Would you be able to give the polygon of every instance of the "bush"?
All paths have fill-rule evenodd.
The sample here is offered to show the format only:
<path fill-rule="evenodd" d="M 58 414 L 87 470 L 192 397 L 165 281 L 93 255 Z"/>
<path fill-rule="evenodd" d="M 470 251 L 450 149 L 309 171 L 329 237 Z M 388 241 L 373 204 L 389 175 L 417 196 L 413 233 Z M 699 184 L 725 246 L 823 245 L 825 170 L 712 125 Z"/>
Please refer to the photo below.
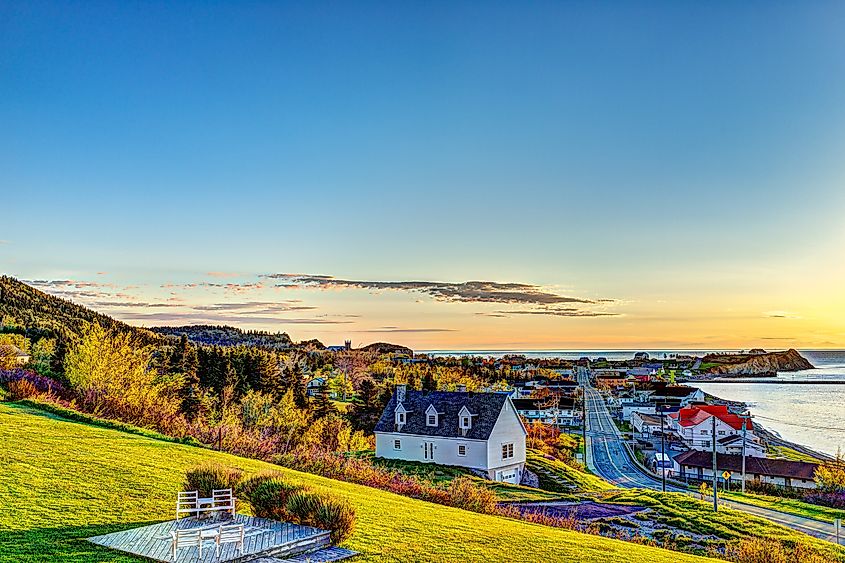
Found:
<path fill-rule="evenodd" d="M 201 497 L 210 497 L 214 489 L 237 489 L 238 484 L 242 476 L 242 472 L 237 469 L 228 467 L 214 463 L 207 463 L 190 469 L 186 473 L 186 477 L 184 485 L 184 490 L 189 491 L 197 490 Z"/>
<path fill-rule="evenodd" d="M 297 524 L 315 527 L 331 531 L 331 540 L 333 544 L 339 544 L 346 540 L 353 532 L 355 521 L 355 511 L 351 504 L 345 500 L 302 490 L 290 495 L 286 508 L 292 519 Z"/>
<path fill-rule="evenodd" d="M 462 476 L 452 480 L 449 484 L 447 490 L 451 498 L 451 505 L 455 507 L 479 513 L 492 514 L 496 512 L 498 507 L 496 494 L 490 489 L 478 485 L 470 477 Z"/>
<path fill-rule="evenodd" d="M 38 391 L 33 383 L 24 379 L 9 382 L 8 387 L 8 396 L 9 400 L 15 401 L 32 397 L 38 394 Z"/>
<path fill-rule="evenodd" d="M 58 382 L 53 379 L 41 375 L 28 369 L 18 368 L 8 370 L 0 370 L 0 383 L 10 387 L 16 383 L 23 382 L 28 383 L 36 392 L 19 398 L 27 398 L 42 393 L 59 396 L 68 396 L 67 390 Z"/>
<path fill-rule="evenodd" d="M 250 504 L 254 516 L 284 521 L 294 521 L 288 508 L 288 504 L 291 497 L 304 491 L 305 487 L 287 482 L 278 476 L 269 474 L 255 476 L 247 481 L 241 489 L 245 498 Z"/>

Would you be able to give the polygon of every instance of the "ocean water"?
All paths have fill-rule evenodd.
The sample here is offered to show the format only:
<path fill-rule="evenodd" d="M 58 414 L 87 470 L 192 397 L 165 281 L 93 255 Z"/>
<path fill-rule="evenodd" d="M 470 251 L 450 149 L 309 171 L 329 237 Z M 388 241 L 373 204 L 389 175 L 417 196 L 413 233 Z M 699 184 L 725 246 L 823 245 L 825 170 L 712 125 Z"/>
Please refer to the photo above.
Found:
<path fill-rule="evenodd" d="M 744 402 L 748 404 L 755 421 L 788 440 L 805 445 L 822 452 L 835 454 L 839 448 L 845 454 L 845 385 L 803 385 L 791 383 L 696 383 L 694 385 L 713 395 L 728 400 Z M 845 350 L 799 350 L 814 365 L 815 369 L 784 373 L 779 373 L 775 381 L 845 380 Z M 433 355 L 473 355 L 499 357 L 508 354 L 521 354 L 531 358 L 552 358 L 577 359 L 583 356 L 596 357 L 605 357 L 610 360 L 631 359 L 636 350 L 558 350 L 536 351 L 468 350 L 464 351 L 427 351 Z M 653 359 L 675 354 L 703 355 L 707 350 L 645 350 Z"/>

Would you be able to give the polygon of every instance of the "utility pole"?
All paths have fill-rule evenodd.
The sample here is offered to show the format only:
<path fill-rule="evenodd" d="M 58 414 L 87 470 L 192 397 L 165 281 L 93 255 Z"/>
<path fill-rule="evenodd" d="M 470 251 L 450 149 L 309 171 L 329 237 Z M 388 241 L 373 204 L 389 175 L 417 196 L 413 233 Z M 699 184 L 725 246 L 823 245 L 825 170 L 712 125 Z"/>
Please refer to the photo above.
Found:
<path fill-rule="evenodd" d="M 584 454 L 583 458 L 584 466 L 587 467 L 587 453 L 586 430 L 587 419 L 586 418 L 586 411 L 587 391 L 586 387 L 587 383 L 585 380 L 582 389 L 582 437 L 584 450 Z"/>
<path fill-rule="evenodd" d="M 665 405 L 660 405 L 659 408 L 661 424 L 661 451 L 662 457 L 661 462 L 662 492 L 665 493 L 666 491 L 666 477 L 665 462 L 666 458 L 665 451 L 665 443 L 664 420 L 664 411 Z"/>
<path fill-rule="evenodd" d="M 716 435 L 716 416 L 711 414 L 712 422 L 712 433 L 711 437 L 712 447 L 712 468 L 713 476 L 712 483 L 714 512 L 718 512 L 718 502 L 717 497 L 718 485 L 717 462 Z"/>
<path fill-rule="evenodd" d="M 747 418 L 743 416 L 742 439 L 742 461 L 741 484 L 741 492 L 745 495 L 746 483 L 746 448 L 747 426 Z"/>

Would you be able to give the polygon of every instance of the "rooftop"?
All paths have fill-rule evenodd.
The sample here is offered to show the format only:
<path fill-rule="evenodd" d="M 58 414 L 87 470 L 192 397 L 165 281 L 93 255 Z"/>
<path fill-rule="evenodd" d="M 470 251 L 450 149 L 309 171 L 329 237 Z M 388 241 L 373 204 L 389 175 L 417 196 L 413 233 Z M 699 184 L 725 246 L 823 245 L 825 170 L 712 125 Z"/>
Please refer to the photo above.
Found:
<path fill-rule="evenodd" d="M 816 469 L 818 464 L 806 462 L 752 457 L 746 457 L 746 473 L 810 480 L 814 479 Z M 679 455 L 674 459 L 682 466 L 709 468 L 712 467 L 712 452 L 690 450 Z M 742 472 L 742 455 L 717 454 L 717 471 Z"/>
<path fill-rule="evenodd" d="M 673 413 L 669 415 L 672 419 L 677 420 L 679 425 L 686 427 L 695 426 L 706 421 L 712 416 L 714 416 L 726 424 L 737 430 L 743 429 L 743 418 L 728 411 L 727 406 L 723 405 L 699 405 L 680 409 L 677 413 Z M 747 420 L 747 430 L 753 430 L 753 424 L 751 420 Z"/>

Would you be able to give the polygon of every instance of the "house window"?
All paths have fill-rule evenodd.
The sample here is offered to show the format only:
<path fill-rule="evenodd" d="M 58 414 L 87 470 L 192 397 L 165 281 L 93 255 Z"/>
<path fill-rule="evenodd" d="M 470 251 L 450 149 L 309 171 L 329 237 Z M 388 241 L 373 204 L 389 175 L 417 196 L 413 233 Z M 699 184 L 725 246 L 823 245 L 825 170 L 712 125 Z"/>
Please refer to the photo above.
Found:
<path fill-rule="evenodd" d="M 405 413 L 400 413 L 402 412 L 398 413 L 397 414 L 397 423 L 401 424 L 405 424 Z"/>
<path fill-rule="evenodd" d="M 701 430 L 700 433 L 702 435 L 708 435 L 709 433 L 709 431 L 707 430 Z"/>
<path fill-rule="evenodd" d="M 428 415 L 427 420 L 427 425 L 430 426 L 436 426 L 437 424 L 437 419 L 436 415 Z"/>
<path fill-rule="evenodd" d="M 502 459 L 510 459 L 514 457 L 514 443 L 507 443 L 502 445 Z"/>
<path fill-rule="evenodd" d="M 470 418 L 468 417 L 462 417 L 461 420 L 461 427 L 464 428 L 469 428 L 470 426 Z"/>
<path fill-rule="evenodd" d="M 718 431 L 718 435 L 722 436 L 725 435 L 725 431 Z"/>
<path fill-rule="evenodd" d="M 703 446 L 704 448 L 708 448 L 711 447 L 711 441 L 709 440 L 705 441 L 703 441 Z"/>
<path fill-rule="evenodd" d="M 464 444 L 459 444 L 458 447 L 458 456 L 466 456 L 466 450 L 467 446 Z"/>
<path fill-rule="evenodd" d="M 394 441 L 394 450 L 401 450 L 401 440 L 397 439 L 395 440 Z"/>

